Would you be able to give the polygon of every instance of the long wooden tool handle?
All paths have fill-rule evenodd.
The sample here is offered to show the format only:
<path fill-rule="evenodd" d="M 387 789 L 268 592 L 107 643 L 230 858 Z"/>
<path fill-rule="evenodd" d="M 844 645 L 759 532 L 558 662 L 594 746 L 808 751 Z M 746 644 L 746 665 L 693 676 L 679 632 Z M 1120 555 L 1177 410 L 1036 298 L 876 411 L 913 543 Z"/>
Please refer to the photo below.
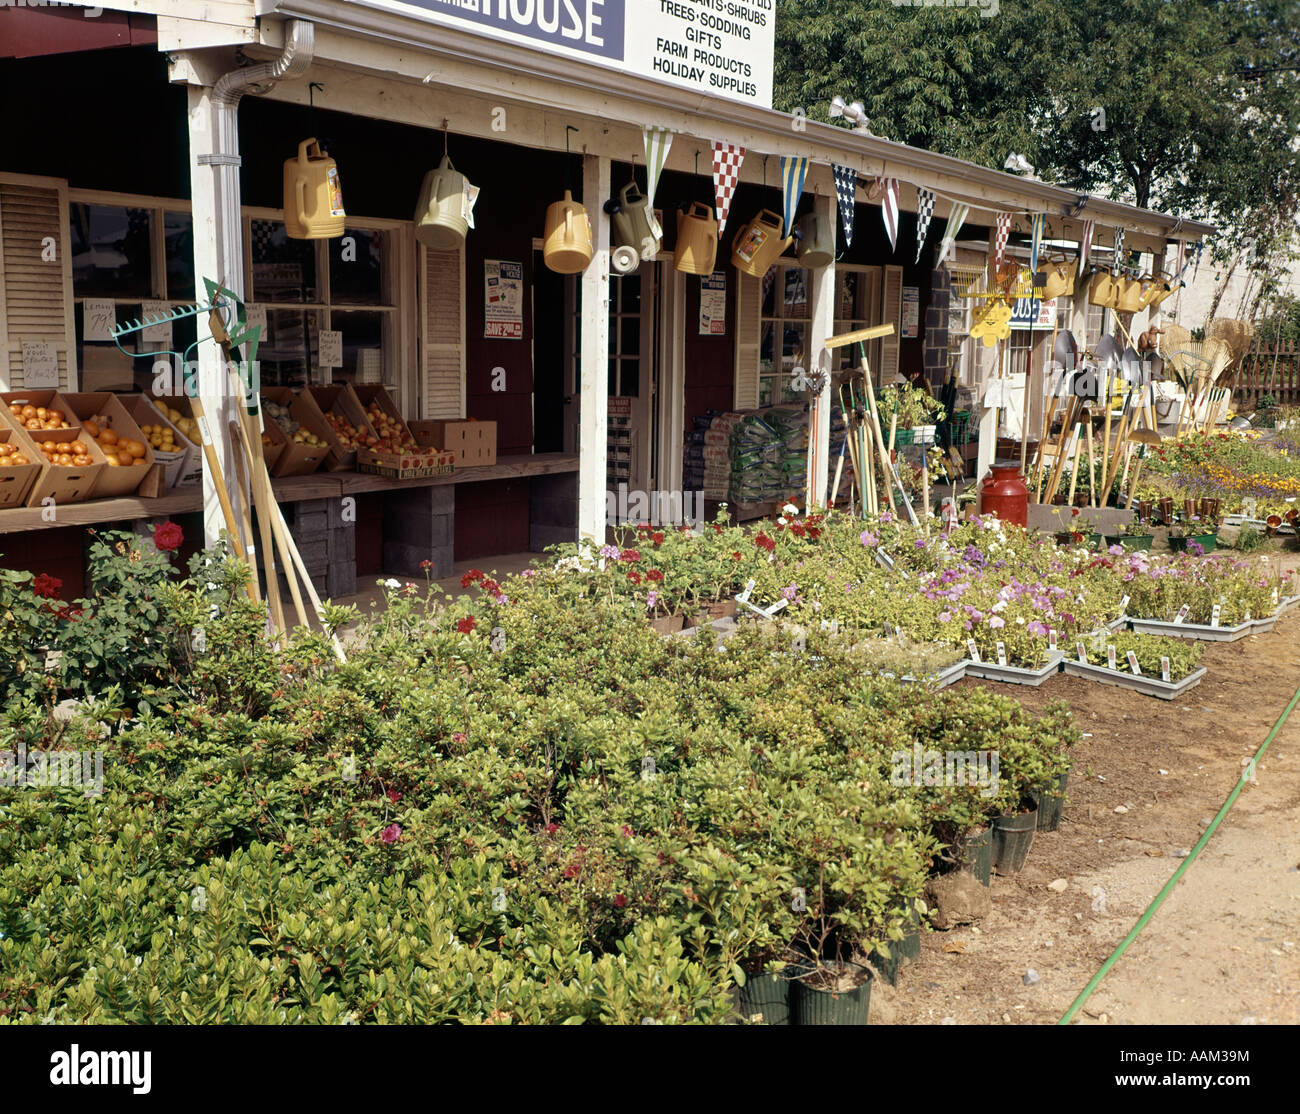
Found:
<path fill-rule="evenodd" d="M 228 424 L 228 432 L 231 436 L 233 462 L 236 480 L 239 485 L 240 492 L 251 491 L 245 454 L 241 449 L 242 430 L 237 420 L 231 420 Z M 249 555 L 253 558 L 249 563 L 253 575 L 251 583 L 257 602 L 261 601 L 258 585 L 255 549 L 253 543 L 252 516 L 248 498 L 240 498 L 240 517 L 242 534 L 247 541 Z"/>
<path fill-rule="evenodd" d="M 231 421 L 232 432 L 237 434 L 239 445 L 249 459 L 250 485 L 257 512 L 257 521 L 263 568 L 272 624 L 277 635 L 284 635 L 288 633 L 277 577 L 274 532 L 268 508 L 268 499 L 273 500 L 263 458 L 255 460 L 249 442 L 251 423 L 250 417 L 246 413 L 240 422 Z M 260 444 L 260 431 L 254 431 L 256 435 Z"/>
<path fill-rule="evenodd" d="M 875 436 L 876 445 L 881 455 L 882 472 L 889 466 L 889 460 L 885 445 L 867 358 L 864 348 L 860 357 L 864 374 L 864 381 L 871 419 L 871 426 Z M 896 512 L 892 485 L 886 471 L 885 476 L 886 492 L 891 512 Z"/>
<path fill-rule="evenodd" d="M 248 554 L 233 508 L 226 483 L 212 439 L 212 432 L 208 426 L 205 409 L 196 395 L 190 399 L 192 411 L 200 429 L 200 439 L 205 461 L 212 474 L 213 483 L 224 518 L 232 547 L 240 560 L 249 563 Z M 255 585 L 250 581 L 246 588 L 250 599 L 253 603 L 260 603 Z"/>

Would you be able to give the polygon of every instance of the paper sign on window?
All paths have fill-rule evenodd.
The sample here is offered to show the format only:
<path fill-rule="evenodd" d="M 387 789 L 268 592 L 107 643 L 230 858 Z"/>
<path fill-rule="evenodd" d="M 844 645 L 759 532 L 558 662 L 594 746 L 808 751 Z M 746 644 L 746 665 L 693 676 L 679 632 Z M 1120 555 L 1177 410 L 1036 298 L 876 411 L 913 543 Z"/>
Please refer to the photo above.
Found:
<path fill-rule="evenodd" d="M 318 365 L 323 368 L 337 368 L 342 367 L 342 335 L 340 330 L 320 330 L 318 336 Z"/>
<path fill-rule="evenodd" d="M 172 342 L 172 322 L 168 320 L 144 328 L 140 334 L 142 341 L 157 341 L 169 346 Z M 141 300 L 141 321 L 166 316 L 169 311 L 168 302 L 160 300 Z"/>
<path fill-rule="evenodd" d="M 116 326 L 115 303 L 109 299 L 85 299 L 82 304 L 84 328 L 83 339 L 88 342 L 106 341 L 113 341 L 112 331 Z"/>
<path fill-rule="evenodd" d="M 53 342 L 44 342 L 22 341 L 22 360 L 24 379 L 24 387 L 28 389 L 56 389 L 60 386 L 57 355 Z"/>

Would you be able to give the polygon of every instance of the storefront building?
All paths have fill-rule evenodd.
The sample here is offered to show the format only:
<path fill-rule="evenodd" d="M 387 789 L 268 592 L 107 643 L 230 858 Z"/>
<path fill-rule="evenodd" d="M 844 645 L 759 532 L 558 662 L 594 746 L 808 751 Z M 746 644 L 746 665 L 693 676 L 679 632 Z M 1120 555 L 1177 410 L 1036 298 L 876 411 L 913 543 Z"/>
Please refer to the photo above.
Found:
<path fill-rule="evenodd" d="M 856 366 L 856 349 L 826 350 L 828 336 L 876 324 L 896 326 L 866 352 L 875 376 L 922 376 L 937 387 L 954 366 L 978 405 L 994 366 L 991 349 L 968 337 L 972 305 L 954 294 L 954 276 L 983 266 L 996 241 L 996 213 L 1010 213 L 1013 252 L 1042 212 L 1046 238 L 1072 258 L 1086 232 L 1099 259 L 1118 228 L 1152 268 L 1168 267 L 1211 229 L 771 110 L 773 4 L 765 0 L 719 4 L 520 0 L 231 0 L 107 3 L 93 20 L 75 8 L 0 8 L 0 77 L 7 105 L 31 99 L 33 110 L 14 119 L 0 167 L 0 330 L 5 336 L 4 391 L 135 392 L 153 387 L 153 357 L 130 360 L 103 331 L 106 309 L 117 323 L 204 300 L 203 278 L 221 279 L 265 318 L 259 354 L 262 387 L 382 383 L 407 419 L 472 419 L 495 424 L 495 460 L 426 482 L 322 471 L 275 484 L 304 545 L 318 546 L 319 588 L 337 597 L 378 571 L 414 574 L 425 560 L 443 577 L 455 562 L 604 534 L 621 492 L 663 493 L 663 520 L 750 488 L 719 482 L 702 433 L 716 414 L 788 407 L 781 496 L 823 504 L 832 472 L 833 382 L 810 383 L 809 372 Z M 54 561 L 71 578 L 89 525 L 201 513 L 209 538 L 222 526 L 210 482 L 143 497 L 0 509 L 0 551 L 11 566 Z M 312 136 L 335 158 L 347 216 L 342 236 L 296 240 L 285 233 L 284 163 Z M 801 267 L 795 243 L 759 276 L 730 265 L 732 238 L 764 209 L 784 227 L 811 214 L 835 235 L 832 262 Z M 469 234 L 451 251 L 424 246 L 414 215 L 424 178 L 445 157 L 477 190 Z M 605 203 L 631 184 L 648 191 L 647 163 L 663 161 L 651 201 L 663 228 L 662 250 L 630 266 Z M 591 224 L 590 264 L 561 275 L 544 258 L 548 213 L 569 192 Z M 712 274 L 685 272 L 677 212 L 719 205 L 730 205 Z M 1085 282 L 1048 312 L 1091 343 L 1109 326 L 1088 303 Z M 1043 366 L 1050 334 L 1037 319 L 1011 335 L 1010 373 Z M 201 317 L 175 320 L 166 339 L 119 338 L 138 353 L 183 350 L 199 338 Z M 994 453 L 997 408 L 983 409 L 974 472 L 985 470 Z M 936 262 L 955 207 L 964 215 L 946 264 Z M 31 355 L 48 344 L 58 376 Z M 1030 423 L 1042 422 L 1042 395 L 1034 394 Z M 835 166 L 853 197 L 837 197 Z"/>

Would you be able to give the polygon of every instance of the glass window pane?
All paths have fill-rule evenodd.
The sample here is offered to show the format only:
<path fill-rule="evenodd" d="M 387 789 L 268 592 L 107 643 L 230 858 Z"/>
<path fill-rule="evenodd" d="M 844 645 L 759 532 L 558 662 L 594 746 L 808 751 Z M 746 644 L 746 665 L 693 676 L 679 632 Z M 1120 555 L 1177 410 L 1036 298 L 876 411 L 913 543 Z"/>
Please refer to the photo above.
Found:
<path fill-rule="evenodd" d="M 641 322 L 640 316 L 634 317 L 624 317 L 620 319 L 619 328 L 620 339 L 619 354 L 625 356 L 636 356 L 640 354 L 639 344 L 640 340 Z"/>
<path fill-rule="evenodd" d="M 786 324 L 783 332 L 782 369 L 787 372 L 796 366 L 807 366 L 804 362 L 804 354 L 806 347 L 806 325 L 798 324 Z"/>
<path fill-rule="evenodd" d="M 802 268 L 791 267 L 785 269 L 784 296 L 785 316 L 792 317 L 806 317 L 808 313 L 808 306 L 807 285 L 805 279 L 805 272 Z"/>
<path fill-rule="evenodd" d="M 625 359 L 620 362 L 620 392 L 623 397 L 639 397 L 639 359 Z"/>
<path fill-rule="evenodd" d="M 781 273 L 782 269 L 776 266 L 769 268 L 762 279 L 763 289 L 761 316 L 766 317 L 775 317 L 777 313 L 775 298 L 776 285 Z"/>
<path fill-rule="evenodd" d="M 194 251 L 192 217 L 189 213 L 168 211 L 164 215 L 165 261 L 166 268 L 167 296 L 170 300 L 196 301 L 194 277 Z"/>
<path fill-rule="evenodd" d="M 282 221 L 252 220 L 251 225 L 253 291 L 251 300 L 258 302 L 302 303 L 319 301 L 315 256 L 315 241 L 289 239 Z"/>
<path fill-rule="evenodd" d="M 70 209 L 70 234 L 74 291 L 77 297 L 152 297 L 155 289 L 151 276 L 150 211 L 146 209 L 82 204 L 71 204 Z"/>
<path fill-rule="evenodd" d="M 318 321 L 316 310 L 271 309 L 268 313 L 267 331 L 258 349 L 262 382 L 266 385 L 300 387 L 319 381 L 310 377 L 310 370 L 316 367 Z"/>
<path fill-rule="evenodd" d="M 639 274 L 633 273 L 620 278 L 619 284 L 621 291 L 621 299 L 619 305 L 619 312 L 625 314 L 639 314 L 641 302 L 641 278 Z"/>
<path fill-rule="evenodd" d="M 611 398 L 619 396 L 618 385 L 618 359 L 611 357 L 609 360 L 608 385 L 608 394 Z"/>
<path fill-rule="evenodd" d="M 856 315 L 858 302 L 858 291 L 861 276 L 859 272 L 847 271 L 839 271 L 838 275 L 837 316 L 844 318 L 850 318 Z"/>
<path fill-rule="evenodd" d="M 384 256 L 387 246 L 387 234 L 381 231 L 347 228 L 343 237 L 329 240 L 330 280 L 331 303 L 358 304 L 385 304 L 387 300 L 383 290 Z"/>
<path fill-rule="evenodd" d="M 760 372 L 770 374 L 775 366 L 774 338 L 775 334 L 775 323 L 765 321 L 762 325 L 760 343 Z"/>
<path fill-rule="evenodd" d="M 361 350 L 376 350 L 382 353 L 384 338 L 384 327 L 389 314 L 382 311 L 353 311 L 334 308 L 331 318 L 332 328 L 342 333 L 343 367 L 332 369 L 334 378 L 358 381 L 361 370 L 359 366 Z M 382 376 L 383 361 L 381 355 L 380 366 Z"/>

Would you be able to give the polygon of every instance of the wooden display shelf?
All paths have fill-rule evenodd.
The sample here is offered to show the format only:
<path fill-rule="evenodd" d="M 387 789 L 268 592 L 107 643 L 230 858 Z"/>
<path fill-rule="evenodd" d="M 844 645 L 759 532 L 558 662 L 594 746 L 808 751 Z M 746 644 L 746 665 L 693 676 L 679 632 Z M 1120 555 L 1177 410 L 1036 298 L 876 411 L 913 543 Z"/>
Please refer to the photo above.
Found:
<path fill-rule="evenodd" d="M 359 473 L 323 473 L 272 480 L 273 490 L 279 503 L 292 503 L 382 491 L 499 480 L 579 471 L 577 454 L 547 453 L 499 457 L 496 464 L 464 469 L 448 475 L 401 480 Z M 202 508 L 201 489 L 196 486 L 155 498 L 119 497 L 58 506 L 55 521 L 44 521 L 42 507 L 0 509 L 0 534 L 99 524 L 199 512 Z"/>

